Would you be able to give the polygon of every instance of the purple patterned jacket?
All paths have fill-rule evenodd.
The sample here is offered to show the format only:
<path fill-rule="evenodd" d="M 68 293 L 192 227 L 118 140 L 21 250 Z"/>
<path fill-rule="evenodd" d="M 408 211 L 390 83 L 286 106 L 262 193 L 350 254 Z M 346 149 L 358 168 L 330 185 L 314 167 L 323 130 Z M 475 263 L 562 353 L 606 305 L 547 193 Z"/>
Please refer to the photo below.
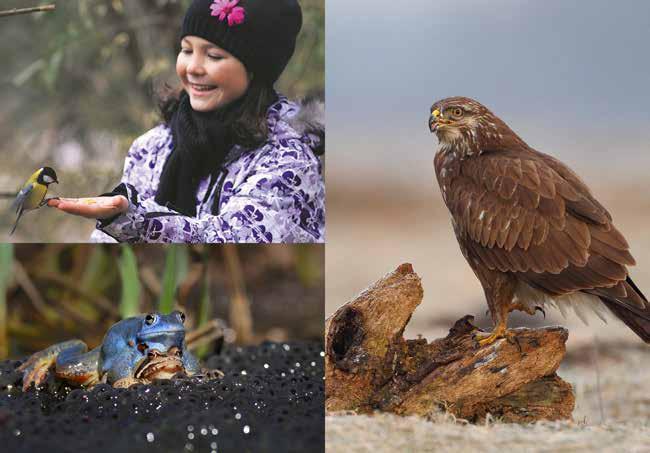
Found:
<path fill-rule="evenodd" d="M 230 152 L 224 170 L 216 178 L 206 177 L 199 185 L 197 196 L 197 217 L 188 217 L 156 203 L 155 196 L 164 164 L 172 149 L 172 137 L 170 129 L 165 125 L 159 125 L 134 141 L 127 155 L 119 190 L 126 193 L 130 203 L 127 212 L 108 221 L 97 221 L 97 228 L 90 237 L 92 242 L 239 243 L 295 243 L 324 242 L 325 226 L 324 186 L 321 163 L 312 150 L 321 145 L 324 121 L 322 103 L 296 104 L 281 96 L 269 109 L 267 120 L 269 128 L 269 138 L 259 149 L 245 150 L 236 145 Z M 212 205 L 219 202 L 218 215 L 212 214 Z"/>

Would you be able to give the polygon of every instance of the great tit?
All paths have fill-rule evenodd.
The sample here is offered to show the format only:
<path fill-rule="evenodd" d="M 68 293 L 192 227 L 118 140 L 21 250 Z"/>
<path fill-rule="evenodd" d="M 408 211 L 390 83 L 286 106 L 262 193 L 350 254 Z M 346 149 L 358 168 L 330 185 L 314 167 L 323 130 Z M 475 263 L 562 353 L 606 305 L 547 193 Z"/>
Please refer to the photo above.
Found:
<path fill-rule="evenodd" d="M 14 232 L 22 215 L 25 211 L 37 209 L 46 203 L 45 197 L 50 184 L 54 183 L 58 183 L 56 172 L 50 167 L 43 167 L 34 172 L 23 186 L 17 195 L 11 207 L 11 209 L 16 211 L 17 215 L 16 221 L 10 233 L 11 236 Z"/>

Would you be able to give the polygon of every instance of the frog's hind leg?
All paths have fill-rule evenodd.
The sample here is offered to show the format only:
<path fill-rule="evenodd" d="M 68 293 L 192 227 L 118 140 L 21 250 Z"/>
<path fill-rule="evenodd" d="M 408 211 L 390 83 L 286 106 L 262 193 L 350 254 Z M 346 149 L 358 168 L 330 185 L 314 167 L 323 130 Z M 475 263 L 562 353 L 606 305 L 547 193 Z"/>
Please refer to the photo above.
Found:
<path fill-rule="evenodd" d="M 27 361 L 18 367 L 17 370 L 23 372 L 23 392 L 27 390 L 33 382 L 37 388 L 44 382 L 48 375 L 49 370 L 55 366 L 58 356 L 65 351 L 73 350 L 77 351 L 82 350 L 82 352 L 88 351 L 86 346 L 81 340 L 71 340 L 55 344 L 30 356 Z"/>
<path fill-rule="evenodd" d="M 55 373 L 57 377 L 73 385 L 80 386 L 92 386 L 99 382 L 98 364 L 100 356 L 100 349 L 96 348 L 87 353 L 87 347 L 82 341 L 78 344 L 68 348 L 61 352 L 56 359 L 56 369 Z"/>

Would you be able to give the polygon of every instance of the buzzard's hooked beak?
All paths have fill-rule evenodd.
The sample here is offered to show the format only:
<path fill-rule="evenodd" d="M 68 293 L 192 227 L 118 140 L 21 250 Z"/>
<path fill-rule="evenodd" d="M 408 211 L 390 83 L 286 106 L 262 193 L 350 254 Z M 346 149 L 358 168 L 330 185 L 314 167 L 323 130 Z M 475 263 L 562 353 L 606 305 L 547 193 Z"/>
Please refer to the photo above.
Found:
<path fill-rule="evenodd" d="M 429 119 L 429 128 L 432 134 L 435 132 L 438 126 L 438 119 L 440 116 L 440 112 L 438 109 L 434 109 L 436 110 L 433 110 Z"/>

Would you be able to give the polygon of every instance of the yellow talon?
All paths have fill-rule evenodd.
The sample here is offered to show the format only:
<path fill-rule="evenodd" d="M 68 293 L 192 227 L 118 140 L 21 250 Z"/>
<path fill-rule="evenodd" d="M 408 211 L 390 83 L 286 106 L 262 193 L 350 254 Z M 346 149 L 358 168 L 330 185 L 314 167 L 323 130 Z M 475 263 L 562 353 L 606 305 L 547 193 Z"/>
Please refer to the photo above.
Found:
<path fill-rule="evenodd" d="M 481 347 L 492 344 L 499 339 L 507 337 L 508 333 L 505 325 L 499 325 L 494 329 L 490 335 L 485 338 L 479 339 L 478 342 Z"/>

